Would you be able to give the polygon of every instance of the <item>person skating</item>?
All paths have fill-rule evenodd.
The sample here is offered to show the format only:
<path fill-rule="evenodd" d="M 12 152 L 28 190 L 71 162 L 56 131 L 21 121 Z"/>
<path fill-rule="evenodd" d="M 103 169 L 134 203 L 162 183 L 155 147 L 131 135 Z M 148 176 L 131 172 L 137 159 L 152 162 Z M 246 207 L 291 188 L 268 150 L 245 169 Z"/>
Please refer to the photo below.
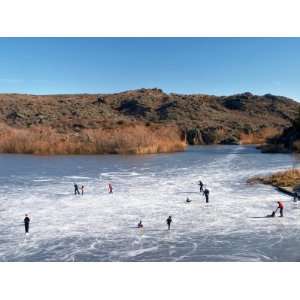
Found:
<path fill-rule="evenodd" d="M 200 189 L 200 192 L 203 192 L 203 184 L 201 180 L 200 179 L 198 184 Z"/>
<path fill-rule="evenodd" d="M 205 197 L 206 203 L 209 203 L 209 190 L 207 189 L 206 188 L 203 192 L 203 193 Z"/>
<path fill-rule="evenodd" d="M 169 216 L 166 221 L 168 226 L 168 230 L 170 230 L 171 225 L 172 221 L 172 217 L 170 216 Z"/>
<path fill-rule="evenodd" d="M 81 195 L 85 194 L 84 193 L 84 186 L 82 184 L 81 189 Z"/>
<path fill-rule="evenodd" d="M 293 196 L 294 196 L 293 199 L 294 202 L 297 202 L 299 198 L 298 194 L 296 191 Z"/>
<path fill-rule="evenodd" d="M 139 228 L 143 228 L 142 220 L 141 219 L 137 226 Z"/>
<path fill-rule="evenodd" d="M 75 183 L 74 184 L 74 194 L 77 195 L 77 194 L 80 195 L 80 193 L 78 185 Z"/>
<path fill-rule="evenodd" d="M 26 213 L 25 215 L 24 222 L 25 230 L 25 234 L 28 234 L 29 232 L 29 227 L 30 219 Z"/>
<path fill-rule="evenodd" d="M 113 189 L 111 183 L 108 184 L 109 193 L 113 193 Z"/>
<path fill-rule="evenodd" d="M 280 217 L 283 217 L 283 212 L 284 206 L 282 202 L 281 201 L 277 201 L 278 205 L 277 209 L 275 210 L 275 214 L 279 208 L 280 213 Z"/>
<path fill-rule="evenodd" d="M 190 200 L 187 196 L 186 203 L 189 203 L 193 201 L 191 200 Z"/>

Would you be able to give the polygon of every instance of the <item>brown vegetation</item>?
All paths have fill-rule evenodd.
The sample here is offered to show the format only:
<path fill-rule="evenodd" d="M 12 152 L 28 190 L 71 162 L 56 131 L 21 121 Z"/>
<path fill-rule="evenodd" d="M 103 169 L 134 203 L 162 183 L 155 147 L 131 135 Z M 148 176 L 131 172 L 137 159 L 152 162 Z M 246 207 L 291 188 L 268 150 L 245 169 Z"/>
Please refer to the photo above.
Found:
<path fill-rule="evenodd" d="M 267 139 L 273 138 L 277 136 L 283 131 L 277 128 L 264 128 L 256 132 L 248 133 L 241 133 L 240 138 L 240 140 L 242 144 L 261 144 L 265 143 Z"/>
<path fill-rule="evenodd" d="M 79 133 L 66 134 L 57 132 L 54 128 L 38 126 L 27 129 L 16 129 L 2 124 L 0 127 L 0 152 L 9 153 L 44 154 L 145 154 L 167 152 L 183 151 L 186 145 L 180 135 L 180 131 L 172 126 L 149 126 L 139 125 L 110 129 L 89 129 L 83 130 Z"/>
<path fill-rule="evenodd" d="M 278 186 L 285 187 L 294 187 L 300 184 L 300 169 L 293 169 L 295 168 L 288 170 L 280 172 L 277 172 L 271 175 L 267 176 L 257 176 L 253 177 L 248 180 L 248 183 L 259 183 L 271 185 L 278 187 Z"/>

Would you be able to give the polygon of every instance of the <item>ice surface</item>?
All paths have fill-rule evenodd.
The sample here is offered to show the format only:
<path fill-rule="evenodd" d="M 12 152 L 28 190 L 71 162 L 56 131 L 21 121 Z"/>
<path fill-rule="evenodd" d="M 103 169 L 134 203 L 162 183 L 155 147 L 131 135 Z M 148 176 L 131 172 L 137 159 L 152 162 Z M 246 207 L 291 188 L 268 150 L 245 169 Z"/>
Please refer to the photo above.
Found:
<path fill-rule="evenodd" d="M 250 186 L 245 183 L 249 176 L 276 171 L 298 165 L 297 157 L 286 154 L 260 154 L 254 147 L 234 146 L 204 146 L 191 148 L 185 153 L 137 156 L 52 156 L 0 155 L 0 181 L 1 185 L 0 206 L 0 261 L 296 261 L 300 260 L 300 205 L 294 203 L 290 197 L 281 194 L 271 187 L 260 185 Z M 276 200 L 282 200 L 286 203 L 285 218 L 259 218 L 271 213 L 276 206 Z M 210 203 L 206 204 L 197 184 L 200 178 L 210 190 Z M 84 196 L 73 196 L 73 186 L 75 182 L 86 187 Z M 30 234 L 25 237 L 23 222 L 25 212 L 31 217 Z M 171 214 L 173 218 L 172 228 L 168 232 L 165 220 Z M 144 229 L 135 228 L 140 219 L 144 220 Z M 114 194 L 108 194 L 108 182 L 113 184 Z M 192 203 L 185 203 L 186 196 L 192 199 Z"/>

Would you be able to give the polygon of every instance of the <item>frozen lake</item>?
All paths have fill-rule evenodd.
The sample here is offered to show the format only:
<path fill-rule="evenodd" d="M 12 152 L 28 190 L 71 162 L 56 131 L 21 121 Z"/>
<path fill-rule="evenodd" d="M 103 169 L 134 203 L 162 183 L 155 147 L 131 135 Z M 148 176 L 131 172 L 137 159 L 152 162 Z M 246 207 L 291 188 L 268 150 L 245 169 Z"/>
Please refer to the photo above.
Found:
<path fill-rule="evenodd" d="M 300 261 L 300 204 L 294 203 L 290 197 L 281 194 L 271 187 L 260 185 L 250 186 L 246 184 L 246 179 L 251 176 L 275 171 L 299 165 L 297 157 L 286 154 L 262 154 L 253 147 L 237 146 L 204 146 L 191 148 L 182 153 L 140 156 L 52 156 L 0 155 L 0 182 L 1 186 L 0 205 L 0 261 Z M 271 213 L 279 199 L 285 202 L 285 218 L 259 218 Z M 210 203 L 206 204 L 197 184 L 200 178 L 210 190 Z M 85 196 L 77 196 L 73 195 L 73 186 L 75 182 L 85 186 Z M 31 217 L 30 234 L 25 237 L 23 222 L 25 212 Z M 168 232 L 165 220 L 171 214 L 173 218 L 172 228 Z M 141 218 L 145 226 L 143 230 L 134 228 Z M 115 192 L 108 195 L 107 186 L 111 181 Z M 193 201 L 189 204 L 184 202 L 187 196 Z"/>

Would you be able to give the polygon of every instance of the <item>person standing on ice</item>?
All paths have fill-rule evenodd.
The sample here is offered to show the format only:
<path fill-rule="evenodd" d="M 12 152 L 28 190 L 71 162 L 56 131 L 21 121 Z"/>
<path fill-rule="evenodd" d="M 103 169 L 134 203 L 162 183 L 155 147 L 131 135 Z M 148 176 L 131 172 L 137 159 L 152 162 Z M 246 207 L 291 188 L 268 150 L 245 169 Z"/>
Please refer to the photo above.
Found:
<path fill-rule="evenodd" d="M 293 201 L 296 202 L 299 200 L 299 197 L 297 192 L 295 192 L 293 196 Z"/>
<path fill-rule="evenodd" d="M 207 189 L 206 188 L 203 192 L 203 193 L 205 197 L 206 203 L 209 203 L 209 190 Z"/>
<path fill-rule="evenodd" d="M 203 190 L 203 183 L 200 179 L 198 184 L 200 189 L 200 194 Z"/>
<path fill-rule="evenodd" d="M 141 219 L 137 226 L 139 228 L 143 228 L 142 220 Z"/>
<path fill-rule="evenodd" d="M 28 234 L 29 232 L 29 227 L 30 219 L 26 213 L 25 215 L 24 222 L 25 230 L 25 234 Z"/>
<path fill-rule="evenodd" d="M 283 212 L 284 206 L 282 202 L 281 201 L 277 201 L 278 205 L 278 206 L 275 212 L 276 213 L 279 208 L 280 211 L 280 217 L 283 217 Z"/>
<path fill-rule="evenodd" d="M 111 183 L 108 184 L 109 193 L 113 193 L 113 189 Z"/>
<path fill-rule="evenodd" d="M 74 184 L 74 194 L 77 195 L 77 194 L 80 195 L 80 193 L 78 185 L 75 183 Z"/>
<path fill-rule="evenodd" d="M 85 194 L 84 193 L 84 186 L 82 184 L 81 189 L 81 195 Z"/>
<path fill-rule="evenodd" d="M 172 221 L 172 217 L 170 216 L 169 216 L 166 221 L 168 226 L 168 230 L 170 230 L 171 225 Z"/>

